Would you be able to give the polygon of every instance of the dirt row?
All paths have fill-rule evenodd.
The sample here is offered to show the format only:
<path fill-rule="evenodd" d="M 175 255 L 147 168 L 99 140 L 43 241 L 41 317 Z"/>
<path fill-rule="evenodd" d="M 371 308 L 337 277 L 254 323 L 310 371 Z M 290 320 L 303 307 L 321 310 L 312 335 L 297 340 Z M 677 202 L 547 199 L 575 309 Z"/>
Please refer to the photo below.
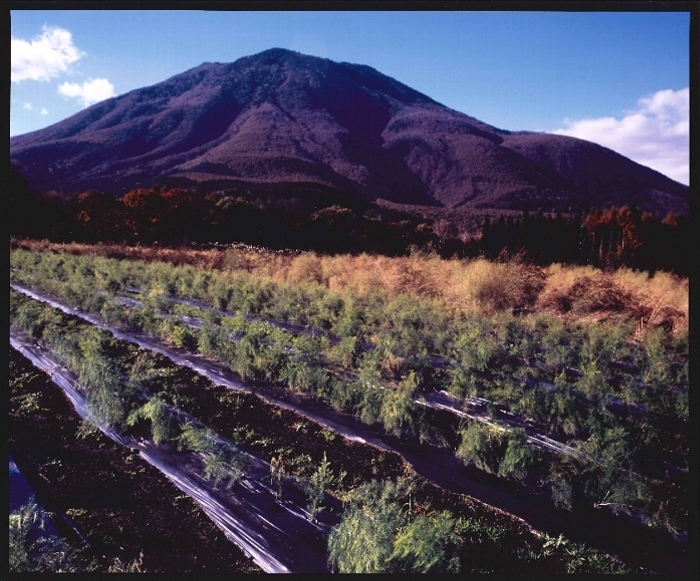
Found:
<path fill-rule="evenodd" d="M 105 568 L 118 559 L 125 564 L 136 563 L 139 570 L 145 572 L 180 573 L 230 572 L 249 573 L 260 572 L 259 568 L 210 521 L 193 500 L 184 495 L 157 470 L 141 458 L 138 453 L 120 446 L 99 432 L 82 439 L 75 437 L 82 422 L 59 388 L 14 349 L 9 349 L 11 378 L 24 376 L 25 380 L 15 382 L 11 393 L 8 431 L 10 450 L 19 468 L 37 491 L 37 500 L 48 509 L 67 514 L 90 543 L 91 553 Z M 31 401 L 39 408 L 31 413 L 23 411 L 22 404 Z M 70 531 L 62 531 L 73 541 Z"/>

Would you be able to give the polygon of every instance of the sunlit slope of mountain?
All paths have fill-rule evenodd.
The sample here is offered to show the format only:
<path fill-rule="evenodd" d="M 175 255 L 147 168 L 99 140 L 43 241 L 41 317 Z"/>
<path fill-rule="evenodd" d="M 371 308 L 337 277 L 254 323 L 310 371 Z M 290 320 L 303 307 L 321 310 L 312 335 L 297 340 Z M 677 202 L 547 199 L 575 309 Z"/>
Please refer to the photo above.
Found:
<path fill-rule="evenodd" d="M 318 184 L 368 200 L 381 198 L 400 203 L 481 208 L 580 209 L 605 202 L 637 202 L 642 208 L 656 211 L 677 210 L 687 212 L 688 188 L 605 148 L 569 137 L 503 131 L 448 108 L 367 66 L 336 62 L 280 49 L 273 49 L 226 64 L 206 63 L 162 82 L 97 104 L 46 129 L 10 138 L 11 155 L 35 189 L 75 192 L 93 188 L 115 193 L 177 177 L 199 183 Z"/>
<path fill-rule="evenodd" d="M 648 167 L 639 164 L 605 147 L 583 140 L 559 135 L 522 133 L 506 136 L 502 146 L 511 149 L 546 170 L 554 172 L 573 185 L 578 198 L 583 205 L 598 206 L 611 205 L 620 206 L 633 201 L 640 207 L 658 214 L 670 211 L 687 214 L 689 202 L 689 188 Z"/>

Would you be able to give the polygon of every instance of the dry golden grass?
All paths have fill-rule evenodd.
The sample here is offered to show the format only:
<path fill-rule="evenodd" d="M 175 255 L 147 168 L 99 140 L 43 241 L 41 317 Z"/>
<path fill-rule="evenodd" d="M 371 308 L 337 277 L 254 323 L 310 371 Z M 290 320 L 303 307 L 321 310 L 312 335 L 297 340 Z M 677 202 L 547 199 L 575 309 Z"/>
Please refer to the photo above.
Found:
<path fill-rule="evenodd" d="M 556 264 L 541 269 L 516 260 L 504 261 L 442 259 L 435 255 L 418 253 L 405 257 L 391 257 L 367 254 L 326 256 L 313 253 L 278 253 L 241 246 L 219 250 L 175 249 L 117 245 L 57 244 L 44 241 L 13 240 L 11 246 L 37 250 L 144 260 L 157 260 L 177 264 L 189 264 L 205 270 L 244 271 L 256 277 L 284 284 L 315 283 L 338 292 L 351 291 L 361 295 L 377 292 L 395 294 L 406 293 L 434 298 L 454 312 L 480 311 L 487 314 L 507 310 L 545 311 L 567 319 L 601 320 L 622 317 L 635 317 L 642 328 L 663 324 L 677 332 L 688 328 L 688 279 L 657 271 L 654 275 L 623 268 L 608 273 L 589 266 L 564 266 Z"/>
<path fill-rule="evenodd" d="M 558 313 L 570 312 L 572 316 L 593 320 L 622 316 L 631 316 L 639 321 L 640 329 L 662 324 L 676 331 L 687 329 L 688 321 L 689 296 L 688 279 L 664 272 L 657 272 L 651 277 L 648 272 L 639 272 L 624 267 L 608 273 L 589 266 L 563 266 L 556 264 L 545 268 L 547 282 L 537 301 L 537 307 L 542 310 L 552 310 Z"/>

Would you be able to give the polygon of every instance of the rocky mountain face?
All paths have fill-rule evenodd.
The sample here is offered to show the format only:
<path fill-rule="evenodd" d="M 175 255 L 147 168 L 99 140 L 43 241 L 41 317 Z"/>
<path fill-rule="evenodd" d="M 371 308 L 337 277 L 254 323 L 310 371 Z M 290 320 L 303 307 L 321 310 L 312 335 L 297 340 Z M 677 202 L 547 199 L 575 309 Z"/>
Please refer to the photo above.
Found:
<path fill-rule="evenodd" d="M 442 207 L 567 210 L 631 203 L 655 213 L 688 212 L 689 188 L 601 146 L 574 138 L 539 133 L 503 131 L 449 108 L 367 66 L 336 62 L 281 49 L 273 49 L 229 63 L 206 63 L 153 86 L 142 88 L 96 104 L 48 128 L 11 138 L 9 151 L 34 189 L 69 193 L 95 189 L 117 194 L 133 188 L 171 181 L 199 186 L 237 184 L 313 186 L 335 190 L 367 201 L 383 199 L 398 203 Z"/>

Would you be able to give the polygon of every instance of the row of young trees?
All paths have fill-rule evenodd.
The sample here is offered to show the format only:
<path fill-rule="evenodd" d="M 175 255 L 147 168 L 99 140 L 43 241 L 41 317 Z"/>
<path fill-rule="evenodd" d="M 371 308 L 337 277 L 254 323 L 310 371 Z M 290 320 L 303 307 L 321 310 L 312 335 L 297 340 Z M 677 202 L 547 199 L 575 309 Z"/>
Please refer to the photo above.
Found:
<path fill-rule="evenodd" d="M 219 437 L 215 431 L 190 419 L 183 420 L 182 413 L 187 413 L 191 403 L 177 396 L 177 388 L 171 393 L 160 392 L 151 393 L 148 386 L 157 374 L 149 357 L 142 354 L 133 359 L 120 349 L 120 344 L 103 331 L 92 327 L 76 332 L 75 325 L 81 323 L 54 312 L 50 307 L 16 296 L 13 291 L 11 309 L 13 317 L 13 326 L 45 341 L 56 355 L 77 375 L 78 383 L 86 398 L 87 420 L 83 421 L 77 435 L 84 438 L 91 435 L 101 426 L 129 436 L 139 436 L 152 440 L 155 445 L 169 443 L 180 451 L 189 451 L 200 455 L 203 463 L 202 476 L 213 481 L 214 486 L 222 485 L 229 489 L 246 476 L 249 465 L 248 458 L 233 442 Z M 272 459 L 270 472 L 272 483 L 276 485 L 277 495 L 281 497 L 284 486 L 291 484 L 307 497 L 307 509 L 311 519 L 315 520 L 323 506 L 326 489 L 339 478 L 344 478 L 344 472 L 335 475 L 325 454 L 318 465 L 313 467 L 305 466 L 302 474 L 291 473 L 281 456 Z"/>
<path fill-rule="evenodd" d="M 181 267 L 45 253 L 34 254 L 16 250 L 12 255 L 13 279 L 61 295 L 72 304 L 117 321 L 123 319 L 180 347 L 196 350 L 227 363 L 245 378 L 270 380 L 274 376 L 294 390 L 307 390 L 330 382 L 325 366 L 330 363 L 354 370 L 361 385 L 376 385 L 386 381 L 397 387 L 393 398 L 363 397 L 364 416 L 382 417 L 385 411 L 402 411 L 398 403 L 407 400 L 419 386 L 442 384 L 456 396 L 480 396 L 509 405 L 513 411 L 537 420 L 562 437 L 583 437 L 598 425 L 607 406 L 598 404 L 613 396 L 645 407 L 648 421 L 660 413 L 687 421 L 687 344 L 683 336 L 674 338 L 662 328 L 646 330 L 642 342 L 631 340 L 636 322 L 599 323 L 589 326 L 565 325 L 552 316 L 510 317 L 495 324 L 475 314 L 457 323 L 437 305 L 401 296 L 380 301 L 344 296 L 319 288 L 265 283 L 239 272 L 234 278 Z M 100 294 L 128 286 L 154 290 L 151 294 L 177 294 L 230 310 L 298 325 L 329 329 L 334 338 L 292 333 L 257 322 L 172 304 L 161 299 L 135 310 L 116 305 Z M 444 368 L 441 376 L 429 371 L 429 353 L 461 363 Z M 183 315 L 203 318 L 210 323 L 197 332 L 184 322 Z M 619 358 L 628 362 L 624 372 L 613 365 Z M 563 368 L 579 368 L 575 376 L 562 375 Z M 525 384 L 530 380 L 544 383 L 539 387 Z M 319 388 L 324 397 L 331 394 L 324 388 Z M 142 298 L 151 303 L 147 290 Z M 228 335 L 238 336 L 234 343 Z"/>
<path fill-rule="evenodd" d="M 624 265 L 643 270 L 665 270 L 687 275 L 690 267 L 686 251 L 689 238 L 689 221 L 682 215 L 670 214 L 662 219 L 631 206 L 599 210 L 573 216 L 522 213 L 520 217 L 485 218 L 481 234 L 469 239 L 447 238 L 439 224 L 431 225 L 414 218 L 383 212 L 367 213 L 367 204 L 360 204 L 354 208 L 302 198 L 223 191 L 205 195 L 184 190 L 155 187 L 132 190 L 119 198 L 93 190 L 70 196 L 31 193 L 17 166 L 13 166 L 9 182 L 9 230 L 12 235 L 66 242 L 118 242 L 172 246 L 190 242 L 227 244 L 237 242 L 278 249 L 287 248 L 333 253 L 375 252 L 388 255 L 401 255 L 413 248 L 434 251 L 445 257 L 497 256 L 503 253 L 521 254 L 537 264 L 564 263 L 612 267 Z"/>
<path fill-rule="evenodd" d="M 174 406 L 157 394 L 150 394 L 144 387 L 144 377 L 137 364 L 126 368 L 117 355 L 118 349 L 114 339 L 105 332 L 92 327 L 75 333 L 77 323 L 31 301 L 18 301 L 16 295 L 11 293 L 11 311 L 13 325 L 34 337 L 43 339 L 61 359 L 77 376 L 79 385 L 85 395 L 87 418 L 79 432 L 85 437 L 96 430 L 95 426 L 109 428 L 119 433 L 144 435 L 156 443 L 172 442 L 180 449 L 202 454 L 204 463 L 203 474 L 204 478 L 212 478 L 215 484 L 224 481 L 229 488 L 245 475 L 246 458 L 233 443 L 217 439 L 212 431 L 191 422 L 179 420 Z"/>
<path fill-rule="evenodd" d="M 463 564 L 462 546 L 467 538 L 470 543 L 484 543 L 486 539 L 472 540 L 473 535 L 493 535 L 489 528 L 469 519 L 456 518 L 447 511 L 436 511 L 414 503 L 415 483 L 409 479 L 400 478 L 396 481 L 373 481 L 356 488 L 347 499 L 347 509 L 338 526 L 333 529 L 329 541 L 329 559 L 333 567 L 342 572 L 413 572 L 434 573 L 459 572 Z M 140 420 L 148 420 L 142 427 L 148 430 L 156 443 L 165 441 L 178 442 L 178 448 L 206 453 L 204 477 L 233 484 L 241 474 L 236 468 L 241 457 L 232 449 L 222 450 L 211 430 L 187 424 L 178 428 L 161 397 L 156 395 L 142 405 L 130 400 L 136 376 L 143 376 L 143 370 L 136 360 L 129 374 L 119 373 L 115 360 L 111 357 L 113 381 L 105 384 L 102 372 L 105 368 L 105 351 L 115 349 L 110 340 L 93 330 L 77 340 L 80 353 L 87 357 L 81 364 L 81 382 L 88 388 L 88 404 L 98 422 L 111 418 L 111 423 L 138 429 Z M 308 511 L 313 519 L 319 514 L 327 487 L 336 479 L 325 454 L 320 463 L 307 478 L 290 477 L 308 496 Z M 56 327 L 66 322 L 50 316 L 45 307 L 37 320 L 43 319 L 46 324 L 41 331 L 42 337 L 53 337 L 53 347 L 63 346 L 62 352 L 67 355 L 71 341 L 61 343 Z M 290 480 L 282 463 L 273 458 L 270 477 L 281 495 L 283 479 Z M 510 445 L 502 464 L 508 470 L 521 464 L 519 455 L 511 451 Z M 123 398 L 95 396 L 97 392 L 120 388 L 114 382 L 120 374 Z M 34 546 L 17 548 L 18 559 L 33 558 Z M 525 559 L 541 560 L 546 553 L 530 555 Z M 41 565 L 30 563 L 17 566 L 33 570 Z M 55 553 L 41 552 L 42 558 Z M 55 564 L 46 563 L 47 571 Z M 228 451 L 231 457 L 221 457 Z M 132 411 L 126 416 L 126 408 Z"/>
<path fill-rule="evenodd" d="M 326 338 L 316 339 L 303 335 L 295 336 L 263 324 L 192 312 L 205 317 L 202 328 L 197 330 L 147 307 L 136 310 L 128 308 L 104 310 L 104 305 L 96 310 L 160 337 L 169 342 L 201 353 L 228 365 L 245 379 L 255 381 L 272 381 L 326 400 L 334 406 L 352 412 L 369 424 L 378 422 L 395 434 L 409 433 L 430 439 L 432 425 L 423 415 L 423 409 L 414 402 L 417 391 L 425 382 L 425 357 L 415 366 L 404 356 L 408 353 L 388 347 L 395 343 L 387 333 L 375 348 L 356 353 L 357 342 L 332 346 Z M 498 379 L 497 368 L 516 374 L 522 365 L 520 356 L 510 356 L 500 343 L 514 347 L 520 342 L 514 321 L 497 341 L 482 324 L 471 329 L 483 338 L 480 344 L 470 340 L 470 329 L 458 336 L 458 359 L 471 367 L 451 366 L 443 371 L 450 390 L 461 396 L 467 393 L 509 404 L 511 411 L 535 418 L 565 436 L 586 440 L 597 434 L 607 443 L 607 432 L 623 422 L 586 397 L 587 391 L 606 393 L 609 389 L 602 380 L 585 386 L 584 392 L 577 394 L 563 386 L 551 393 L 547 388 L 523 388 L 522 381 Z M 560 466 L 550 458 L 543 464 L 530 455 L 520 432 L 504 435 L 485 431 L 475 424 L 461 434 L 461 457 L 483 469 L 512 479 L 551 482 L 554 495 L 564 506 L 571 507 L 575 497 L 587 504 L 601 503 L 605 497 L 596 487 L 580 495 L 571 485 L 586 471 L 586 480 L 599 478 L 599 471 L 572 464 L 568 470 L 548 470 L 546 465 Z M 581 346 L 582 355 L 599 359 L 608 357 L 608 348 L 594 343 Z M 625 432 L 617 438 L 625 448 L 640 452 L 648 446 Z M 355 381 L 335 375 L 328 366 L 332 362 L 354 369 Z M 641 504 L 635 485 L 619 505 L 628 507 Z M 490 372 L 490 381 L 480 380 L 479 369 Z M 580 339 L 567 333 L 568 346 Z M 531 346 L 536 335 L 527 333 L 526 343 Z M 648 425 L 641 439 L 645 439 L 652 430 Z M 619 474 L 634 477 L 631 470 Z M 611 464 L 609 474 L 617 474 Z M 486 350 L 474 351 L 479 345 Z"/>
<path fill-rule="evenodd" d="M 69 320 L 63 316 L 52 316 L 50 308 L 42 307 L 37 311 L 31 301 L 21 301 L 21 305 L 13 304 L 14 314 L 31 313 L 32 317 L 19 317 L 16 322 L 24 321 L 22 327 L 36 335 L 50 339 L 51 346 L 61 352 L 63 359 L 72 367 L 78 365 L 80 382 L 88 396 L 88 407 L 94 421 L 152 437 L 155 443 L 174 442 L 178 448 L 205 454 L 204 477 L 231 486 L 242 476 L 241 456 L 234 448 L 222 446 L 211 429 L 197 427 L 190 423 L 179 426 L 161 393 L 144 402 L 135 401 L 136 388 L 149 373 L 149 364 L 139 355 L 126 374 L 122 368 L 123 357 L 116 357 L 116 344 L 101 332 L 91 328 L 79 338 L 62 336 L 60 330 Z M 459 551 L 462 541 L 455 527 L 457 522 L 447 511 L 421 514 L 411 508 L 411 496 L 416 490 L 412 480 L 401 478 L 396 483 L 372 481 L 354 490 L 349 499 L 348 510 L 332 534 L 329 558 L 334 567 L 341 572 L 458 572 L 460 567 Z M 28 532 L 41 514 L 31 505 L 10 519 L 11 566 L 14 571 L 84 571 L 83 555 L 56 536 L 36 544 Z M 307 510 L 314 521 L 322 508 L 325 496 L 331 484 L 344 477 L 344 470 L 336 476 L 324 451 L 320 464 L 299 477 L 289 472 L 281 455 L 270 462 L 271 481 L 281 498 L 284 480 L 298 487 L 308 498 Z M 80 428 L 78 436 L 87 436 L 90 428 Z M 40 323 L 38 327 L 29 326 L 32 319 Z M 408 500 L 406 509 L 399 501 Z M 108 381 L 106 365 L 110 365 Z M 462 530 L 468 524 L 460 522 Z M 362 535 L 356 535 L 358 526 Z"/>

